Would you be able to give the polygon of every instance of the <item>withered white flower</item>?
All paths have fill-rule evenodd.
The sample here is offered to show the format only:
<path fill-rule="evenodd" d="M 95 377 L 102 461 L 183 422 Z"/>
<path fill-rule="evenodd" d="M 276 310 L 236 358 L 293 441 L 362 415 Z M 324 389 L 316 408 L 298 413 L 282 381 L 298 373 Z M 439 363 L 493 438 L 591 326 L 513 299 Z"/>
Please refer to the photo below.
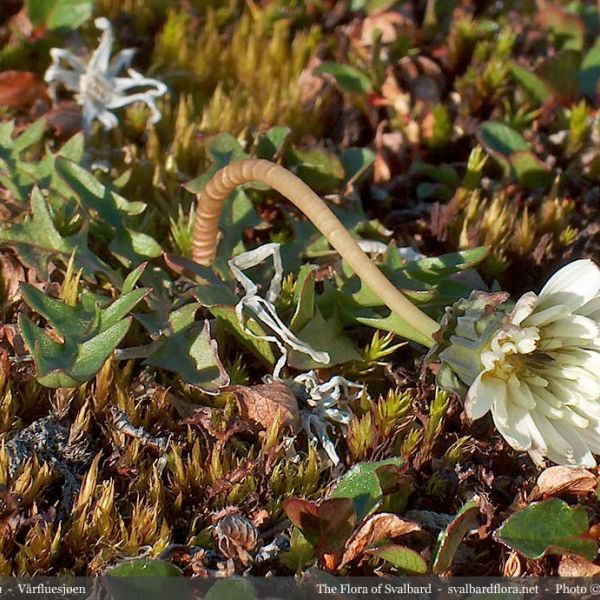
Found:
<path fill-rule="evenodd" d="M 340 464 L 340 459 L 336 451 L 334 443 L 329 434 L 329 429 L 335 425 L 344 427 L 349 424 L 354 414 L 348 404 L 361 397 L 364 392 L 364 386 L 348 380 L 341 376 L 334 376 L 321 384 L 314 370 L 301 374 L 286 382 L 301 401 L 300 416 L 302 427 L 306 432 L 310 440 L 321 445 L 334 466 Z"/>
<path fill-rule="evenodd" d="M 133 49 L 122 50 L 111 60 L 110 56 L 114 38 L 110 22 L 104 16 L 95 20 L 95 26 L 103 32 L 98 47 L 92 54 L 88 62 L 65 49 L 51 48 L 52 63 L 45 73 L 45 81 L 49 83 L 57 82 L 62 84 L 69 90 L 77 93 L 76 99 L 83 109 L 83 125 L 85 131 L 89 131 L 94 119 L 98 119 L 107 131 L 118 124 L 117 118 L 111 111 L 136 102 L 143 102 L 148 106 L 151 112 L 150 122 L 154 123 L 160 120 L 161 114 L 155 103 L 155 99 L 165 94 L 168 86 L 158 80 L 145 77 L 131 68 L 127 69 L 128 77 L 118 77 L 119 73 L 129 66 L 135 52 Z"/>
<path fill-rule="evenodd" d="M 532 292 L 524 294 L 491 337 L 489 343 L 480 353 L 480 371 L 474 378 L 467 369 L 458 374 L 469 387 L 465 402 L 465 413 L 472 419 L 478 419 L 490 411 L 497 429 L 513 448 L 527 452 L 538 465 L 545 456 L 557 464 L 590 467 L 597 465 L 592 454 L 600 454 L 600 268 L 590 260 L 578 260 L 560 269 L 545 285 L 539 295 Z M 455 335 L 450 341 L 462 341 Z M 450 347 L 446 352 L 451 355 L 453 351 Z"/>
<path fill-rule="evenodd" d="M 281 356 L 274 369 L 273 376 L 277 378 L 287 361 L 289 348 L 308 355 L 315 361 L 326 365 L 330 359 L 328 353 L 317 350 L 297 337 L 283 322 L 277 313 L 274 303 L 280 294 L 283 275 L 283 270 L 279 244 L 275 243 L 267 243 L 252 250 L 242 253 L 227 262 L 234 276 L 244 289 L 245 294 L 235 308 L 236 315 L 245 332 L 258 339 L 275 343 L 281 352 Z M 265 299 L 258 295 L 258 285 L 243 272 L 261 264 L 269 259 L 273 258 L 274 273 Z M 244 309 L 249 310 L 255 319 L 272 332 L 272 335 L 258 335 L 248 328 L 243 315 Z"/>

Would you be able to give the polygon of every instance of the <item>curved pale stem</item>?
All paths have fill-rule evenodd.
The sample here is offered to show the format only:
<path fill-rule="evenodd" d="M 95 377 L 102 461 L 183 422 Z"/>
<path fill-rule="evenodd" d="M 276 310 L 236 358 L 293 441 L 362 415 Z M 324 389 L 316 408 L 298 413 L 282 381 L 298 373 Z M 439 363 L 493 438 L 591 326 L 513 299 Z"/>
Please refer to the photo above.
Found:
<path fill-rule="evenodd" d="M 256 181 L 269 185 L 293 203 L 315 226 L 325 237 L 331 245 L 350 266 L 365 285 L 371 289 L 391 311 L 407 323 L 413 331 L 406 336 L 429 347 L 434 344 L 432 336 L 439 328 L 439 324 L 424 313 L 408 300 L 383 274 L 362 250 L 327 205 L 301 180 L 283 167 L 265 160 L 243 160 L 229 165 L 216 173 L 198 196 L 193 239 L 193 259 L 200 264 L 209 265 L 215 258 L 217 246 L 218 225 L 224 201 L 235 188 L 245 183 Z"/>

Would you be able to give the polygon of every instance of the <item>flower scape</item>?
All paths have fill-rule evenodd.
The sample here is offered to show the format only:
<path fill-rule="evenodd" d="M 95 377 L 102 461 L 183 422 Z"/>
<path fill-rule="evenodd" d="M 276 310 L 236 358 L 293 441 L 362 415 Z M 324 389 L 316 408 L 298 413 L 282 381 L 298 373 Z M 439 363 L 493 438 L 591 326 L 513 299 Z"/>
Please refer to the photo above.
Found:
<path fill-rule="evenodd" d="M 549 3 L 517 12 L 498 2 L 245 1 L 47 0 L 43 3 L 9 0 L 0 9 L 0 576 L 167 575 L 192 577 L 429 575 L 590 577 L 598 574 L 600 415 L 600 262 L 598 236 L 600 160 L 600 14 L 593 2 Z"/>

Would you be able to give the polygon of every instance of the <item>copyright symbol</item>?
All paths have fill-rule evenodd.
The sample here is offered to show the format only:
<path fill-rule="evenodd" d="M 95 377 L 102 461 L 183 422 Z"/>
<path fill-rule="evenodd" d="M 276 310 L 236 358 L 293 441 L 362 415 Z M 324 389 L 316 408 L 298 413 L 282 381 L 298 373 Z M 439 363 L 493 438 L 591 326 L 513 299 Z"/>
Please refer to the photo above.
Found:
<path fill-rule="evenodd" d="M 589 589 L 591 594 L 596 595 L 600 595 L 600 583 L 592 583 Z"/>

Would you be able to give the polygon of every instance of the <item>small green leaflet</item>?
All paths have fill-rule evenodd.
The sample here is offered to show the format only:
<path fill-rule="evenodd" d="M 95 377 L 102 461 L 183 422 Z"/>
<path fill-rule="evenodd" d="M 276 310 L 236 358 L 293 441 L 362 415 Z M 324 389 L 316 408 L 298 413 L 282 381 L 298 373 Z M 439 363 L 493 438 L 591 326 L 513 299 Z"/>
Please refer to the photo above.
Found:
<path fill-rule="evenodd" d="M 358 520 L 362 520 L 379 506 L 383 497 L 383 492 L 378 474 L 378 469 L 389 466 L 400 467 L 405 462 L 400 458 L 391 458 L 380 461 L 366 462 L 357 464 L 344 474 L 335 487 L 331 495 L 332 498 L 349 498 L 353 500 Z"/>
<path fill-rule="evenodd" d="M 496 539 L 531 559 L 538 559 L 547 554 L 577 554 L 591 560 L 597 556 L 597 541 L 586 537 L 589 527 L 588 516 L 585 508 L 581 506 L 571 507 L 563 500 L 556 498 L 534 503 L 510 516 L 493 535 Z"/>
<path fill-rule="evenodd" d="M 42 25 L 46 28 L 51 30 L 56 29 L 75 29 L 81 25 L 92 16 L 94 2 L 91 0 L 25 0 L 25 5 L 29 18 L 33 25 L 38 26 Z"/>
<path fill-rule="evenodd" d="M 473 528 L 477 523 L 477 518 L 479 514 L 479 503 L 475 501 L 470 501 L 463 506 L 449 525 L 443 530 L 439 534 L 433 554 L 432 565 L 432 570 L 434 574 L 442 574 L 450 568 L 458 547 L 469 530 Z"/>

